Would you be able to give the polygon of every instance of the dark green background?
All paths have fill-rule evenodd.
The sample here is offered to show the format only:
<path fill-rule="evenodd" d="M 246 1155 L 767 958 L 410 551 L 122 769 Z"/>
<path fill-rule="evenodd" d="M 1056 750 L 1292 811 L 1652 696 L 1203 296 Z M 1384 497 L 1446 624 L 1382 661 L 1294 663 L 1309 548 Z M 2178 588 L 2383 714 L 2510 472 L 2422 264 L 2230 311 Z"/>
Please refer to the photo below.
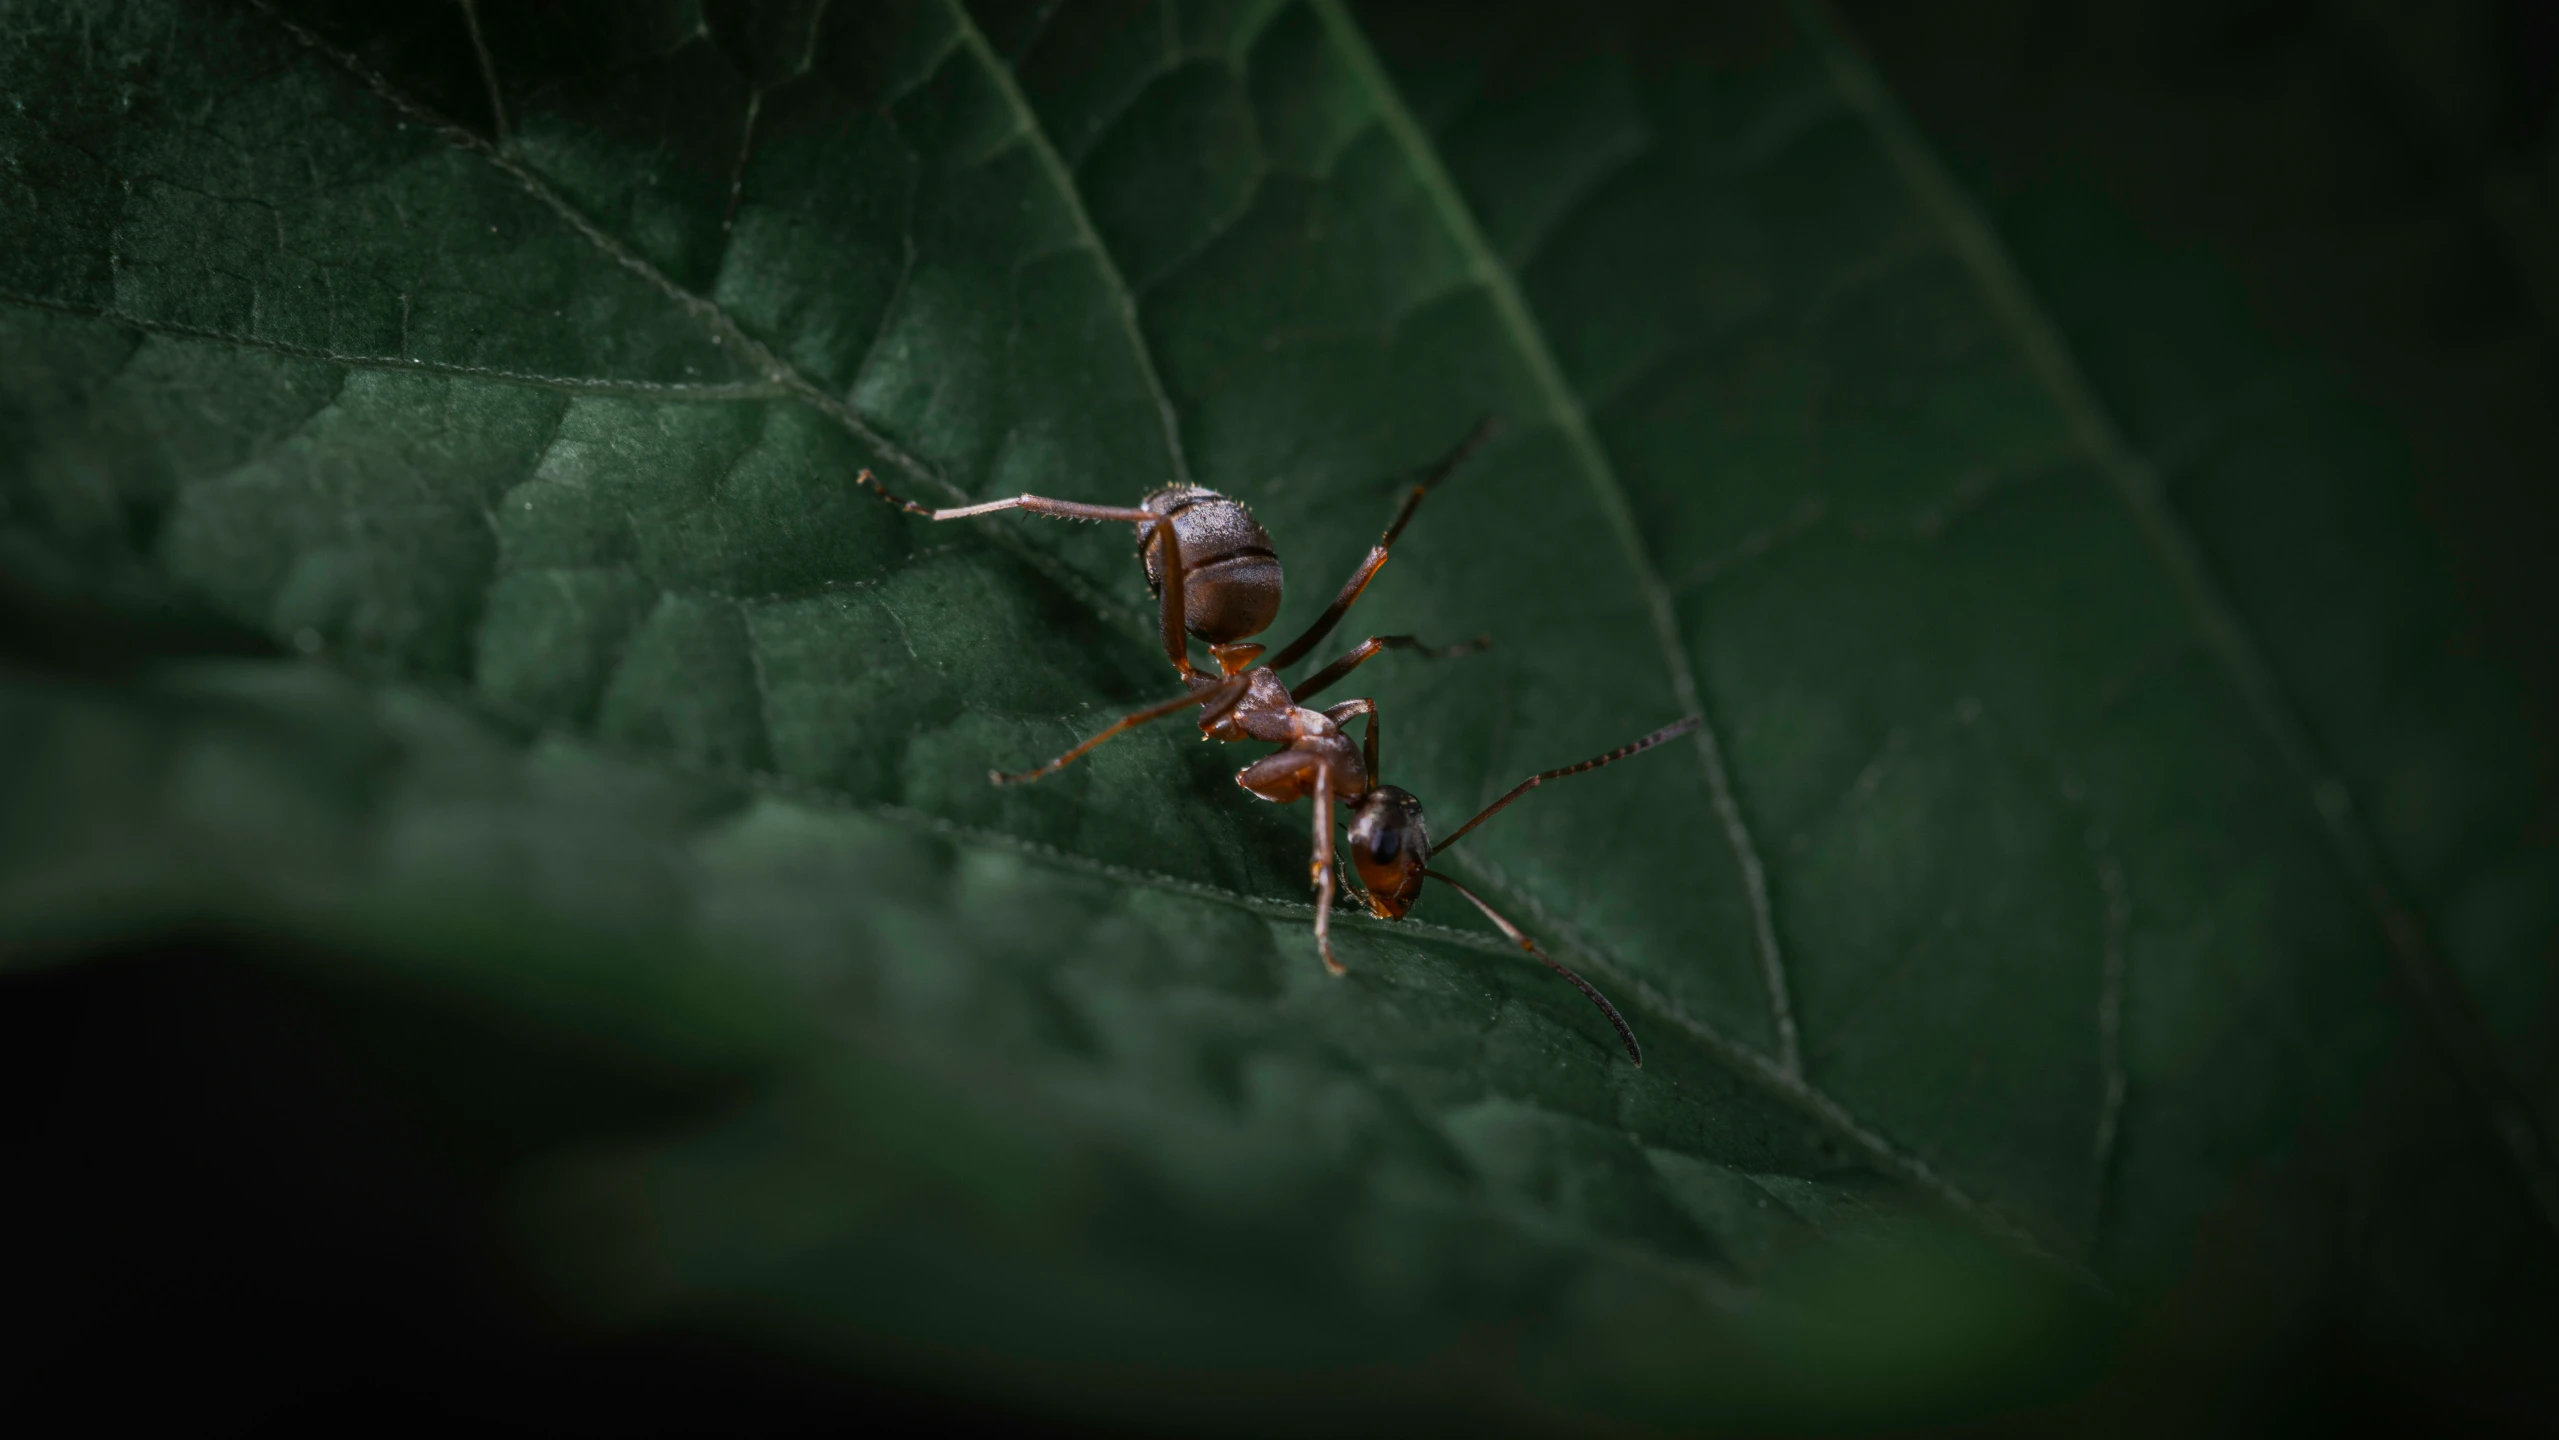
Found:
<path fill-rule="evenodd" d="M 2533 5 L 521 3 L 0 3 L 0 1028 L 29 1394 L 178 1408 L 209 1424 L 353 1423 L 386 1407 L 605 1430 L 907 1407 L 1193 1432 L 2225 1425 L 2516 1421 L 2543 1400 L 2559 1254 L 2559 773 L 2554 773 L 2559 147 L 2551 22 Z M 1489 413 L 1503 430 L 1426 508 L 1342 635 L 1490 636 L 1483 655 L 1373 662 L 1388 774 L 1455 819 L 1517 779 L 1699 711 L 1698 738 L 1536 797 L 1469 842 L 1454 867 L 1615 996 L 1647 1046 L 1635 1071 L 1594 1012 L 1443 892 L 1400 928 L 1343 917 L 1344 981 L 1324 977 L 1307 933 L 1303 824 L 1226 783 L 1246 752 L 1145 731 L 1032 788 L 984 784 L 1170 688 L 1125 531 L 1011 517 L 935 528 L 850 487 L 861 465 L 931 502 L 1033 491 L 1113 503 L 1186 479 L 1248 499 L 1282 548 L 1293 634 L 1365 550 L 1408 474 Z"/>

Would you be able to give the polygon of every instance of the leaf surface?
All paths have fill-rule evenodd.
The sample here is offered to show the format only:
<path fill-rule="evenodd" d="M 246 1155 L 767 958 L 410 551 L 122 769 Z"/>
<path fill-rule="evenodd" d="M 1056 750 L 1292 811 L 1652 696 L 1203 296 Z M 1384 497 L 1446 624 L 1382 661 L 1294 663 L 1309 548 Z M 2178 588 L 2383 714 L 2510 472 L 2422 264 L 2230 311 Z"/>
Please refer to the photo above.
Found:
<path fill-rule="evenodd" d="M 756 1103 L 701 1130 L 577 1154 L 532 1187 L 538 1214 L 643 1216 L 656 1244 L 554 1278 L 616 1316 L 754 1296 L 812 1318 L 791 1344 L 971 1346 L 1032 1366 L 1277 1352 L 1279 1368 L 1420 1362 L 1476 1324 L 1529 1323 L 1548 1355 L 1592 1361 L 1629 1332 L 1586 1316 L 1634 1293 L 1672 1336 L 1729 1337 L 1782 1256 L 1947 1214 L 2129 1296 L 2153 1296 L 2243 1190 L 2288 1234 L 2281 1304 L 2345 1290 L 2447 1337 L 2545 1278 L 2550 1243 L 2468 1057 L 2448 1041 L 2258 695 L 2256 611 L 2223 602 L 2172 504 L 2134 488 L 2029 335 L 1925 149 L 1827 28 L 1780 8 L 1621 7 L 1571 35 L 1406 7 L 300 5 L 30 6 L 8 10 L 7 215 L 0 256 L 0 408 L 9 552 L 53 589 L 126 610 L 195 606 L 310 659 L 12 678 L 10 936 L 59 948 L 190 916 L 384 954 L 392 975 L 756 1076 Z M 1010 517 L 934 527 L 853 488 L 860 467 L 928 503 L 1033 492 L 1113 504 L 1183 481 L 1245 497 L 1282 547 L 1294 634 L 1375 538 L 1407 475 L 1492 413 L 1498 438 L 1428 504 L 1337 644 L 1370 632 L 1493 639 L 1481 656 L 1372 661 L 1389 775 L 1456 820 L 1518 779 L 1701 710 L 1696 741 L 1537 795 L 1459 851 L 1458 869 L 1616 995 L 1648 1046 L 1632 1071 L 1596 1014 L 1438 893 L 1402 928 L 1345 921 L 1348 985 L 1323 977 L 1306 930 L 1304 813 L 1262 809 L 1223 778 L 1241 758 L 1159 726 L 1033 787 L 985 785 L 1172 688 L 1125 531 Z M 535 937 L 519 970 L 472 957 L 512 925 Z"/>
<path fill-rule="evenodd" d="M 2505 782 L 2537 773 L 2516 665 L 2491 651 L 2446 659 L 2441 698 L 2389 699 L 2340 665 L 2358 643 L 2394 652 L 2462 610 L 2425 532 L 2378 518 L 2415 509 L 2419 479 L 2334 388 L 2308 383 L 2268 420 L 2295 450 L 2208 409 L 2171 356 L 2228 368 L 2221 394 L 2268 391 L 2305 365 L 2222 312 L 2226 292 L 2169 265 L 2132 274 L 2175 295 L 2180 331 L 2093 289 L 2099 266 L 2146 266 L 2118 232 L 2028 230 L 2042 269 L 2024 274 L 1843 38 L 1807 8 L 1622 6 L 1559 42 L 1522 6 L 1481 25 L 1386 5 L 1376 26 L 1449 173 L 1552 347 L 1613 480 L 1627 494 L 1760 834 L 1813 1083 L 2133 1284 L 2171 1268 L 2225 1194 L 2189 1165 L 2279 1154 L 2336 1125 L 2378 1174 L 2439 1174 L 2445 1138 L 2416 1113 L 2453 1113 L 2519 1244 L 2548 1219 L 2552 1182 L 2536 1121 L 2462 988 L 2484 970 L 2524 987 L 2548 918 L 2509 885 L 2547 860 L 2524 826 L 2548 792 Z M 2469 835 L 2481 889 L 2443 902 L 2490 909 L 2498 942 L 2444 955 L 2395 875 Z M 2490 745 L 2455 771 L 2381 759 L 2386 734 Z M 2320 1181 L 2302 1186 L 2300 1224 L 2352 1228 Z M 2232 468 L 2172 491 L 2161 480 L 2200 445 Z M 2090 383 L 2070 344 L 2139 353 Z M 2433 1197 L 2391 1200 L 2409 1234 L 2432 1226 Z M 2509 413 L 2504 430 L 2528 444 L 2548 427 Z M 2032 282 L 2070 286 L 2056 315 Z M 2380 1072 L 2428 1093 L 2375 1093 Z M 2118 100 L 2128 134 L 2149 100 Z"/>

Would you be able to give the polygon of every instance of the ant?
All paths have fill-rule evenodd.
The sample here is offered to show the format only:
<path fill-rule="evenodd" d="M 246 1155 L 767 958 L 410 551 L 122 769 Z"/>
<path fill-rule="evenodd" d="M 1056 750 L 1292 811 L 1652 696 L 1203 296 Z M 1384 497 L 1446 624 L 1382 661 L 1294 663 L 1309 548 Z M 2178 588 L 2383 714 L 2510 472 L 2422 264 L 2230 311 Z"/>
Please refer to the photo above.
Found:
<path fill-rule="evenodd" d="M 1279 803 L 1313 798 L 1314 937 L 1328 972 L 1343 975 L 1328 936 L 1336 882 L 1333 803 L 1355 806 L 1348 838 L 1367 907 L 1380 919 L 1401 920 L 1428 878 L 1439 878 L 1481 910 L 1503 934 L 1575 986 L 1603 1012 L 1638 1068 L 1642 1056 L 1631 1030 L 1612 1004 L 1582 977 L 1555 960 L 1471 890 L 1425 864 L 1433 852 L 1417 797 L 1378 782 L 1378 714 L 1373 700 L 1358 697 L 1318 711 L 1303 704 L 1386 648 L 1444 656 L 1481 648 L 1485 641 L 1435 650 L 1406 635 L 1372 636 L 1291 688 L 1278 673 L 1307 656 L 1337 625 L 1373 579 L 1424 497 L 1489 437 L 1496 423 L 1487 418 L 1412 487 L 1385 531 L 1328 607 L 1303 633 L 1262 664 L 1265 647 L 1247 640 L 1274 621 L 1282 600 L 1282 570 L 1269 536 L 1240 501 L 1195 485 L 1160 488 L 1129 508 L 1026 495 L 939 510 L 896 497 L 866 468 L 855 479 L 904 512 L 939 522 L 1017 509 L 1066 519 L 1134 524 L 1150 591 L 1159 599 L 1161 645 L 1186 686 L 1185 694 L 1128 714 L 1043 766 L 1017 773 L 989 772 L 996 785 L 1025 783 L 1053 773 L 1125 731 L 1196 706 L 1203 738 L 1274 743 L 1284 748 L 1242 767 L 1236 782 L 1259 798 Z M 1530 777 L 1437 845 L 1438 853 L 1536 785 L 1620 760 L 1689 731 L 1699 722 L 1693 716 L 1592 760 Z M 1192 634 L 1207 642 L 1219 668 L 1214 675 L 1193 665 L 1186 640 Z M 1364 744 L 1355 747 L 1341 727 L 1362 715 L 1368 719 Z"/>
<path fill-rule="evenodd" d="M 1355 869 L 1367 891 L 1361 897 L 1375 917 L 1400 921 L 1418 898 L 1425 878 L 1440 880 L 1476 907 L 1503 935 L 1577 988 L 1601 1011 L 1617 1033 L 1633 1063 L 1641 1069 L 1643 1056 L 1630 1027 L 1607 998 L 1576 972 L 1547 955 L 1533 940 L 1473 891 L 1441 871 L 1426 868 L 1430 860 L 1445 853 L 1484 821 L 1542 783 L 1602 767 L 1693 731 L 1702 721 L 1694 714 L 1618 748 L 1582 762 L 1533 775 L 1501 796 L 1436 845 L 1429 839 L 1420 800 L 1399 787 L 1379 783 L 1357 799 L 1347 833 Z M 1367 759 L 1371 774 L 1375 774 L 1375 718 L 1372 710 Z"/>

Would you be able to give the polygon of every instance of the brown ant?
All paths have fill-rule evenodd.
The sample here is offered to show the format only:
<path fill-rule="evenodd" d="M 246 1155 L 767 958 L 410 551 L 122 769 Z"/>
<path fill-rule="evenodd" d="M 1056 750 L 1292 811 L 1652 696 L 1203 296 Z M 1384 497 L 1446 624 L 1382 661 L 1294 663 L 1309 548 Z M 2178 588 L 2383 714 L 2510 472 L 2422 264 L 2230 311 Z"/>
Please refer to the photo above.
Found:
<path fill-rule="evenodd" d="M 1543 952 L 1533 940 L 1469 888 L 1427 864 L 1497 812 L 1540 784 L 1604 766 L 1693 731 L 1702 721 L 1692 715 L 1609 752 L 1575 764 L 1533 775 L 1493 802 L 1436 845 L 1429 840 L 1420 799 L 1397 786 L 1378 784 L 1357 799 L 1347 834 L 1355 868 L 1367 891 L 1362 897 L 1372 913 L 1383 920 L 1401 920 L 1418 897 L 1426 878 L 1439 879 L 1471 903 L 1510 940 L 1580 990 L 1607 1017 L 1637 1068 L 1642 1066 L 1641 1051 L 1629 1026 L 1608 999 L 1580 975 Z M 1368 764 L 1375 774 L 1375 716 L 1371 713 Z"/>
<path fill-rule="evenodd" d="M 865 468 L 855 479 L 907 513 L 940 522 L 1017 509 L 1074 520 L 1134 523 L 1150 589 L 1160 600 L 1160 642 L 1187 687 L 1185 695 L 1130 713 L 1043 766 L 1013 774 L 990 772 L 994 784 L 1024 783 L 1051 774 L 1127 730 L 1197 705 L 1204 738 L 1275 743 L 1284 748 L 1242 768 L 1236 782 L 1257 797 L 1279 803 L 1316 798 L 1313 834 L 1314 933 L 1322 960 L 1334 976 L 1347 973 L 1333 953 L 1328 930 L 1335 889 L 1333 801 L 1355 806 L 1348 837 L 1368 908 L 1381 919 L 1401 920 L 1417 897 L 1425 877 L 1440 878 L 1477 907 L 1510 939 L 1572 983 L 1603 1012 L 1640 1068 L 1641 1050 L 1617 1009 L 1588 981 L 1550 957 L 1470 889 L 1424 865 L 1432 853 L 1418 799 L 1400 788 L 1378 784 L 1378 716 L 1372 699 L 1352 699 L 1319 711 L 1302 704 L 1386 648 L 1444 655 L 1479 648 L 1483 642 L 1433 651 L 1410 636 L 1373 636 L 1291 688 L 1277 673 L 1301 660 L 1335 628 L 1384 563 L 1423 498 L 1484 442 L 1495 423 L 1483 421 L 1410 490 L 1389 526 L 1322 615 L 1265 664 L 1264 647 L 1246 639 L 1269 626 L 1281 606 L 1283 572 L 1268 535 L 1241 502 L 1195 485 L 1153 491 L 1131 509 L 1027 495 L 940 510 L 895 497 Z M 1625 758 L 1695 728 L 1693 716 L 1593 760 L 1530 777 L 1436 846 L 1440 854 L 1485 819 L 1540 783 Z M 1220 669 L 1215 675 L 1195 667 L 1188 654 L 1188 635 L 1207 641 Z M 1341 726 L 1362 714 L 1369 720 L 1363 745 L 1355 747 Z"/>

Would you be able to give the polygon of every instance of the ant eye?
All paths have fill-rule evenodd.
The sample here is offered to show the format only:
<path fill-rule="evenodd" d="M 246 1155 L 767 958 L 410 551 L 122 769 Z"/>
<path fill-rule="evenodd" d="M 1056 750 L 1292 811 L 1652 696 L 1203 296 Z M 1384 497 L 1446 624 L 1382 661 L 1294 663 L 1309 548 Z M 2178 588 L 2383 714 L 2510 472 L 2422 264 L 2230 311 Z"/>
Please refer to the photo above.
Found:
<path fill-rule="evenodd" d="M 1372 855 L 1377 861 L 1392 861 L 1400 854 L 1403 847 L 1403 837 L 1399 827 L 1383 826 L 1370 847 Z"/>

